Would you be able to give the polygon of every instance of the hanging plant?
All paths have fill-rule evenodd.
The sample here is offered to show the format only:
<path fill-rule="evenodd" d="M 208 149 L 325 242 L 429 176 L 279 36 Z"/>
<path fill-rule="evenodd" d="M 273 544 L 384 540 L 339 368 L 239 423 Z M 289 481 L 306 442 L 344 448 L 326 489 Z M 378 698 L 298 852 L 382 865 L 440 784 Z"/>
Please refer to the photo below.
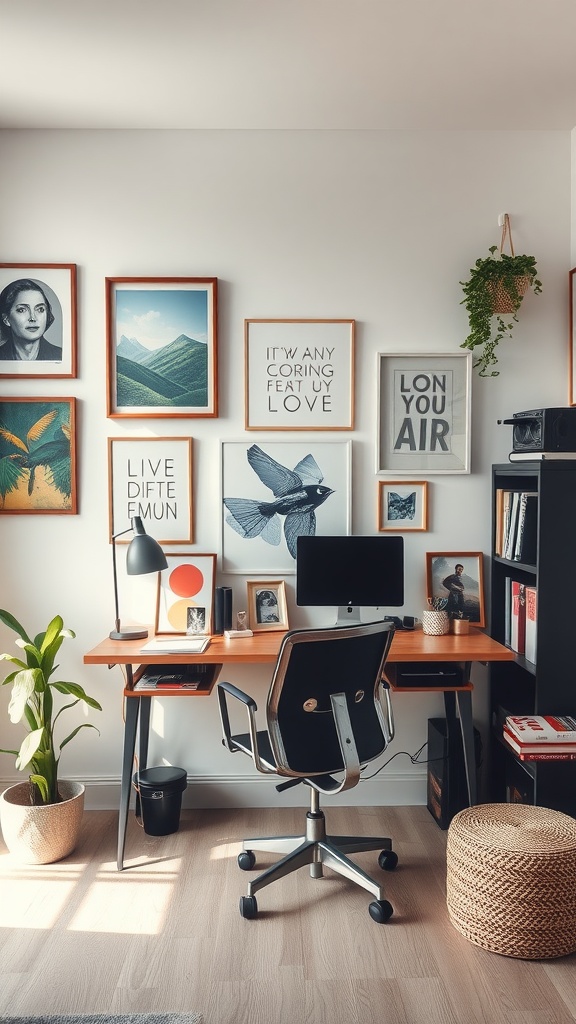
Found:
<path fill-rule="evenodd" d="M 470 334 L 460 346 L 472 350 L 482 347 L 474 364 L 480 376 L 489 377 L 498 375 L 499 371 L 493 368 L 497 363 L 496 347 L 504 337 L 511 337 L 514 326 L 518 321 L 518 312 L 525 293 L 530 288 L 538 295 L 542 290 L 542 282 L 537 278 L 536 258 L 525 254 L 515 255 L 512 240 L 509 216 L 505 214 L 499 255 L 495 256 L 498 246 L 489 247 L 490 256 L 477 259 L 467 281 L 461 283 L 465 297 L 461 303 L 467 308 Z M 509 239 L 511 255 L 502 252 L 507 234 Z"/>

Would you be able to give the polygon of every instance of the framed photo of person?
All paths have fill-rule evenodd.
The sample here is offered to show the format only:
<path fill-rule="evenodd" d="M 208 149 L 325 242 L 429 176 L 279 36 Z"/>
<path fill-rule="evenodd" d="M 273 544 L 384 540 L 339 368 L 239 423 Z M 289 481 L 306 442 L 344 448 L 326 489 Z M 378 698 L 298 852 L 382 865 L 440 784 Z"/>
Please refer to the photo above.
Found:
<path fill-rule="evenodd" d="M 0 378 L 75 378 L 77 374 L 77 293 L 75 264 L 56 264 L 0 263 Z"/>
<path fill-rule="evenodd" d="M 470 430 L 472 354 L 468 352 L 439 355 L 427 354 L 379 353 L 377 368 L 377 453 L 376 472 L 393 474 L 470 473 Z"/>
<path fill-rule="evenodd" d="M 249 628 L 254 632 L 280 630 L 285 630 L 289 629 L 284 580 L 260 580 L 247 582 L 248 610 L 248 620 Z"/>
<path fill-rule="evenodd" d="M 109 514 L 109 539 L 128 527 L 133 516 L 138 516 L 160 544 L 193 543 L 192 482 L 192 438 L 180 437 L 110 437 L 108 442 Z"/>
<path fill-rule="evenodd" d="M 427 597 L 429 601 L 441 602 L 441 606 L 446 610 L 451 619 L 467 619 L 472 627 L 485 628 L 485 614 L 482 552 L 427 552 L 426 557 L 426 571 Z"/>
<path fill-rule="evenodd" d="M 354 368 L 355 320 L 301 319 L 245 320 L 245 429 L 250 430 L 352 430 L 354 426 Z"/>
<path fill-rule="evenodd" d="M 76 436 L 76 400 L 72 398 L 12 398 L 0 401 L 0 514 L 77 514 Z"/>
<path fill-rule="evenodd" d="M 155 627 L 156 634 L 177 634 L 184 635 L 211 634 L 213 630 L 214 589 L 217 554 L 194 553 L 188 554 L 165 553 L 168 567 L 159 573 Z"/>
<path fill-rule="evenodd" d="M 411 531 L 426 531 L 428 527 L 428 481 L 390 481 L 378 481 L 378 531 L 406 532 Z"/>
<path fill-rule="evenodd" d="M 125 278 L 106 278 L 107 366 L 108 387 L 107 414 L 109 418 L 167 418 L 214 417 L 218 416 L 217 399 L 217 278 Z"/>

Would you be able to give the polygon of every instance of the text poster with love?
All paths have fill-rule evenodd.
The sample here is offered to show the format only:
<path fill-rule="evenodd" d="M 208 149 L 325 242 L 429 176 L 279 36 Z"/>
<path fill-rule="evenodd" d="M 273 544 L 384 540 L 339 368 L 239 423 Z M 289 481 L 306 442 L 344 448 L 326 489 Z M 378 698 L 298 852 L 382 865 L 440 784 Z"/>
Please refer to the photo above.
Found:
<path fill-rule="evenodd" d="M 246 402 L 245 429 L 310 430 L 351 430 L 354 425 L 354 356 L 355 324 L 354 320 L 246 320 L 245 324 Z"/>
<path fill-rule="evenodd" d="M 130 529 L 132 517 L 141 517 L 146 532 L 162 543 L 191 543 L 193 539 L 192 494 L 192 438 L 109 438 L 109 483 L 110 539 L 121 531 Z"/>

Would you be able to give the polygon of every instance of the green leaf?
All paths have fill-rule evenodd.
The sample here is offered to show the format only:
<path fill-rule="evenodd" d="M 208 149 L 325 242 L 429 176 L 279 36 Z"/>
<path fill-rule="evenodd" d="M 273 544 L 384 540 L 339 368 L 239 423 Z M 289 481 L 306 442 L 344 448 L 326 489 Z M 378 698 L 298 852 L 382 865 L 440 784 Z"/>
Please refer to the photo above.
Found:
<path fill-rule="evenodd" d="M 74 696 L 78 699 L 83 701 L 91 707 L 97 710 L 102 710 L 101 705 L 94 699 L 88 696 L 84 690 L 79 684 L 68 682 L 59 681 L 48 684 L 60 692 Z"/>
<path fill-rule="evenodd" d="M 33 774 L 29 776 L 30 782 L 37 786 L 43 803 L 47 804 L 51 802 L 48 784 L 46 780 L 42 775 Z"/>
<path fill-rule="evenodd" d="M 30 643 L 30 639 L 23 627 L 13 615 L 7 611 L 0 609 L 0 620 L 6 625 L 21 636 L 24 641 Z"/>
<path fill-rule="evenodd" d="M 76 727 L 60 744 L 59 749 L 61 753 L 63 747 L 67 745 L 78 733 L 82 728 L 88 728 L 95 729 L 100 736 L 100 731 L 96 727 L 90 723 L 83 723 Z"/>

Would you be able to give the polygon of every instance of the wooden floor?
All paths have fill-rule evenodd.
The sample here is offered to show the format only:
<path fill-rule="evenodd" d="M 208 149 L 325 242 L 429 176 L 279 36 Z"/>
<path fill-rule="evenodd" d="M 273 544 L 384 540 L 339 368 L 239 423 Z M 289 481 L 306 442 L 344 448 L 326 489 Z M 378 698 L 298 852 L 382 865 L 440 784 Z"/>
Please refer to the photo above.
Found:
<path fill-rule="evenodd" d="M 327 871 L 325 879 L 310 879 L 307 867 L 258 894 L 259 918 L 250 922 L 239 917 L 238 900 L 249 877 L 236 866 L 241 836 L 300 833 L 304 811 L 296 809 L 183 811 L 179 832 L 159 839 L 146 835 L 131 816 L 127 842 L 127 869 L 120 874 L 115 867 L 116 815 L 112 812 L 85 812 L 80 845 L 71 857 L 53 866 L 16 866 L 0 842 L 0 1015 L 172 1011 L 201 1011 L 206 1024 L 478 1024 L 565 1024 L 576 1020 L 576 957 L 534 962 L 505 958 L 474 947 L 451 926 L 445 908 L 445 836 L 424 807 L 327 809 L 328 831 L 390 835 L 400 859 L 397 871 L 381 873 L 374 854 L 356 855 L 355 860 L 383 881 L 396 914 L 387 925 L 377 925 L 368 915 L 369 893 Z"/>

